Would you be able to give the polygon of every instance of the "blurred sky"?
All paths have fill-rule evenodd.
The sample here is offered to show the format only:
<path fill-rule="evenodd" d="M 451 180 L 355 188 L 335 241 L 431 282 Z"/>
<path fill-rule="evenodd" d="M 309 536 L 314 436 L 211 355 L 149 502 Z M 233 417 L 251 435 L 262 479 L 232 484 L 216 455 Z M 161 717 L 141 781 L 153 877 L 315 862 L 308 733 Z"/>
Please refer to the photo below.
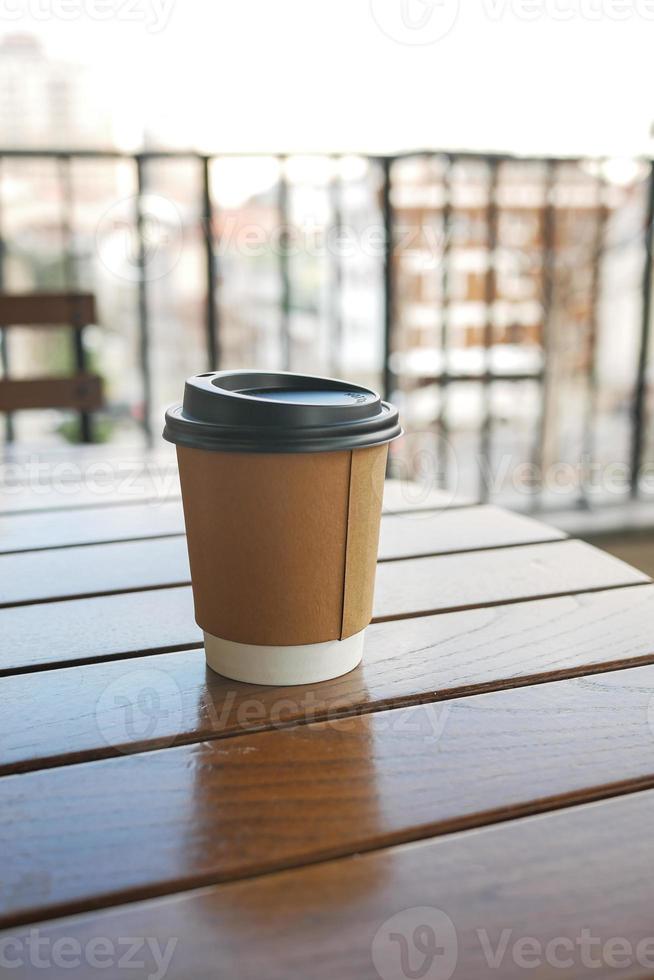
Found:
<path fill-rule="evenodd" d="M 539 153 L 605 153 L 616 155 L 651 152 L 650 126 L 654 116 L 654 0 L 465 0 L 305 0 L 94 0 L 3 0 L 0 4 L 0 34 L 29 31 L 39 37 L 51 55 L 91 65 L 101 97 L 114 105 L 119 145 L 136 149 L 147 127 L 172 146 L 221 151 L 293 150 L 388 151 L 410 148 L 492 149 Z"/>

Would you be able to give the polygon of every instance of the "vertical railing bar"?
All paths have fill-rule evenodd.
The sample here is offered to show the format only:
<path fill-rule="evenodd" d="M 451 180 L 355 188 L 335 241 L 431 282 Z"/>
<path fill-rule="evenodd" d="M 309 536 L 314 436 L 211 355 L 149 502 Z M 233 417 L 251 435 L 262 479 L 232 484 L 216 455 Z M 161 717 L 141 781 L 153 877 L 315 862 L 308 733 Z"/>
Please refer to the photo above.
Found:
<path fill-rule="evenodd" d="M 540 408 L 531 455 L 532 465 L 537 474 L 537 481 L 533 487 L 532 506 L 535 510 L 540 502 L 544 484 L 546 457 L 546 442 L 548 422 L 548 412 L 552 374 L 551 365 L 553 308 L 555 275 L 555 205 L 554 196 L 557 177 L 557 163 L 551 159 L 546 162 L 544 190 L 544 202 L 542 211 L 541 274 L 541 303 L 542 307 L 541 328 L 541 336 L 542 364 L 539 378 L 540 398 Z"/>
<path fill-rule="evenodd" d="M 0 363 L 2 367 L 3 374 L 3 378 L 8 380 L 10 375 L 10 360 L 8 346 L 8 340 L 9 330 L 5 327 L 0 327 Z M 12 411 L 5 414 L 5 440 L 8 444 L 13 442 L 15 437 L 15 431 Z"/>
<path fill-rule="evenodd" d="M 393 264 L 394 244 L 394 210 L 391 197 L 391 180 L 394 157 L 386 156 L 380 159 L 382 174 L 381 201 L 381 211 L 383 227 L 383 262 L 382 266 L 384 310 L 383 317 L 383 390 L 385 399 L 391 399 L 397 384 L 397 378 L 391 364 L 395 315 L 394 274 Z"/>
<path fill-rule="evenodd" d="M 215 212 L 211 189 L 211 167 L 212 157 L 205 155 L 202 159 L 202 219 L 205 243 L 206 289 L 206 317 L 207 365 L 209 371 L 218 370 L 220 357 L 219 332 L 219 317 L 217 301 L 217 282 L 214 245 L 214 232 Z"/>
<path fill-rule="evenodd" d="M 639 480 L 642 464 L 647 394 L 647 378 L 651 333 L 652 294 L 654 253 L 654 160 L 651 160 L 648 181 L 646 220 L 644 235 L 644 263 L 642 283 L 642 301 L 641 330 L 637 371 L 632 407 L 631 484 L 630 488 L 631 496 L 635 499 L 639 494 Z"/>
<path fill-rule="evenodd" d="M 4 219 L 3 196 L 2 192 L 4 172 L 4 159 L 0 156 L 0 291 L 5 290 L 5 263 L 6 243 L 4 233 Z M 9 378 L 10 370 L 10 359 L 8 342 L 9 330 L 3 326 L 0 330 L 0 362 L 5 380 Z M 7 412 L 5 416 L 5 439 L 7 443 L 13 443 L 15 436 L 13 413 Z"/>
<path fill-rule="evenodd" d="M 291 371 L 291 342 L 290 329 L 291 287 L 289 261 L 289 191 L 286 167 L 287 157 L 281 154 L 278 158 L 279 167 L 278 196 L 278 210 L 280 225 L 278 240 L 278 271 L 280 283 L 280 341 L 282 370 Z"/>
<path fill-rule="evenodd" d="M 151 447 L 153 442 L 151 418 L 152 402 L 152 392 L 149 351 L 150 341 L 147 283 L 146 229 L 145 224 L 146 220 L 143 208 L 143 197 L 146 187 L 145 161 L 142 154 L 135 154 L 137 190 L 135 201 L 135 213 L 134 217 L 137 236 L 138 296 L 139 354 L 143 388 L 143 418 L 142 422 L 147 445 Z"/>
<path fill-rule="evenodd" d="M 63 288 L 69 292 L 75 292 L 77 286 L 76 277 L 76 268 L 72 252 L 72 228 L 73 198 L 71 172 L 71 157 L 67 154 L 61 154 L 58 158 L 58 176 L 61 202 L 62 208 L 60 220 L 60 228 L 63 245 Z"/>
<path fill-rule="evenodd" d="M 63 243 L 63 251 L 64 289 L 71 294 L 78 290 L 77 267 L 73 241 L 73 226 L 74 200 L 72 178 L 72 163 L 70 154 L 65 153 L 58 156 L 58 173 L 62 210 L 60 225 Z M 73 319 L 72 336 L 75 365 L 77 373 L 85 373 L 87 361 L 83 337 L 83 324 L 77 321 L 76 302 L 71 306 Z M 90 414 L 81 409 L 78 413 L 80 432 L 80 441 L 84 443 L 92 443 L 92 426 Z"/>
<path fill-rule="evenodd" d="M 496 159 L 487 161 L 490 169 L 486 215 L 488 267 L 486 271 L 484 300 L 486 316 L 484 331 L 484 372 L 482 384 L 483 388 L 483 418 L 480 430 L 479 451 L 479 499 L 485 502 L 489 496 L 489 486 L 486 477 L 490 470 L 491 462 L 493 414 L 492 409 L 492 351 L 494 339 L 494 306 L 496 295 L 496 272 L 495 268 L 497 243 L 497 230 L 498 210 L 496 201 L 499 163 Z"/>
<path fill-rule="evenodd" d="M 595 429 L 598 388 L 597 359 L 598 335 L 598 311 L 600 284 L 601 280 L 600 269 L 604 247 L 604 238 L 608 213 L 605 200 L 605 182 L 601 172 L 596 181 L 596 217 L 592 256 L 592 267 L 590 291 L 590 304 L 588 328 L 588 368 L 584 430 L 582 440 L 582 469 L 580 487 L 580 506 L 588 508 L 590 504 L 588 493 L 591 488 L 593 459 L 595 451 Z"/>
<path fill-rule="evenodd" d="M 331 271 L 330 286 L 330 368 L 332 374 L 340 377 L 343 360 L 343 264 L 341 260 L 340 249 L 341 236 L 343 224 L 343 182 L 339 167 L 339 157 L 335 155 L 331 157 L 333 169 L 329 184 L 329 191 L 332 235 L 327 236 L 326 243 L 329 254 Z"/>
<path fill-rule="evenodd" d="M 441 295 L 441 331 L 440 344 L 442 364 L 440 383 L 440 402 L 437 422 L 439 434 L 438 453 L 438 462 L 439 482 L 442 487 L 447 487 L 449 424 L 447 414 L 449 386 L 450 346 L 450 330 L 449 273 L 452 214 L 452 180 L 453 156 L 447 153 L 444 157 L 445 165 L 442 181 L 443 197 L 441 232 L 442 236 L 440 277 Z"/>

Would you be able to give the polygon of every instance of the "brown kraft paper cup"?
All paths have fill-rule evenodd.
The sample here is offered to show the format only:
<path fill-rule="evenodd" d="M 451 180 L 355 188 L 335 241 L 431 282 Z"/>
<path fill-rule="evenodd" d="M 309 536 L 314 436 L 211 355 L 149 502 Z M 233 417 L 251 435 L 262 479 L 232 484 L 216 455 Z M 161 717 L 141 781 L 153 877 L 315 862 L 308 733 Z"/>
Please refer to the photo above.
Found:
<path fill-rule="evenodd" d="M 178 443 L 177 448 L 196 620 L 204 632 L 208 665 L 227 676 L 256 683 L 293 684 L 327 679 L 352 669 L 362 658 L 363 632 L 371 619 L 384 478 L 388 451 L 388 443 L 329 451 L 261 452 L 212 450 Z"/>

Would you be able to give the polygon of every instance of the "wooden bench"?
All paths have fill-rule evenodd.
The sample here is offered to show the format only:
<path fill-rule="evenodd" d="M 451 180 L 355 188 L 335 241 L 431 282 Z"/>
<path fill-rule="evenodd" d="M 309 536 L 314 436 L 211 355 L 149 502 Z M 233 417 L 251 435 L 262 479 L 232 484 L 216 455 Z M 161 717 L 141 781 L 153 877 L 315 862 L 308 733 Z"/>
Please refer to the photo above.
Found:
<path fill-rule="evenodd" d="M 15 294 L 1 293 L 0 298 L 0 326 L 3 336 L 4 377 L 0 381 L 0 411 L 8 414 L 8 439 L 12 436 L 11 413 L 28 409 L 61 408 L 75 409 L 79 412 L 81 441 L 90 442 L 92 437 L 90 413 L 102 407 L 102 385 L 100 377 L 86 370 L 86 358 L 82 334 L 85 327 L 96 322 L 95 301 L 93 295 L 82 293 L 45 293 Z M 72 329 L 76 372 L 72 377 L 44 377 L 24 379 L 9 378 L 9 362 L 7 332 L 11 326 L 49 328 L 67 325 Z"/>

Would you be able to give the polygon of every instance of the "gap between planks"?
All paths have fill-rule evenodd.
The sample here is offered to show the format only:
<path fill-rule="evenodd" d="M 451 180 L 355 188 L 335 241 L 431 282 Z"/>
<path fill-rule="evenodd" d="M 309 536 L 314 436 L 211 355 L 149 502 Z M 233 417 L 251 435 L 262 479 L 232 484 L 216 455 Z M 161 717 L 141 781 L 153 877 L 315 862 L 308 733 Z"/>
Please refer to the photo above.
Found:
<path fill-rule="evenodd" d="M 440 550 L 428 553 L 403 554 L 397 556 L 381 557 L 377 558 L 377 564 L 387 564 L 393 562 L 418 559 L 428 557 L 438 557 L 500 550 L 508 548 L 561 543 L 564 540 L 581 540 L 565 536 L 559 537 L 548 537 L 530 539 L 523 542 L 515 541 L 489 545 L 472 546 Z M 154 541 L 175 538 L 186 538 L 185 532 L 162 532 L 143 535 L 135 535 L 129 538 L 110 538 L 99 541 L 88 541 L 71 544 L 56 544 L 45 546 L 13 549 L 0 552 L 1 556 L 25 555 L 46 552 L 50 552 L 74 548 L 79 549 L 101 545 L 108 545 Z M 399 514 L 390 514 L 386 516 L 403 516 Z"/>
<path fill-rule="evenodd" d="M 10 929 L 89 913 L 112 910 L 151 899 L 172 898 L 198 889 L 264 879 L 279 873 L 312 868 L 337 860 L 343 860 L 356 855 L 374 855 L 402 845 L 417 844 L 444 839 L 455 834 L 496 827 L 511 822 L 540 815 L 553 814 L 585 805 L 619 799 L 654 789 L 654 775 L 637 780 L 620 782 L 592 788 L 580 793 L 542 798 L 526 804 L 481 812 L 465 818 L 455 818 L 435 826 L 428 825 L 412 828 L 410 832 L 392 833 L 374 842 L 358 844 L 356 848 L 333 848 L 317 853 L 310 858 L 271 863 L 260 868 L 247 870 L 235 876 L 197 873 L 192 880 L 181 878 L 161 884 L 108 893 L 81 901 L 64 902 L 31 912 L 27 911 L 4 917 L 0 915 L 0 935 Z"/>
<path fill-rule="evenodd" d="M 438 737 L 425 732 L 419 707 L 398 709 L 390 722 L 384 714 L 293 730 L 242 736 L 220 747 L 211 742 L 165 750 L 142 759 L 127 756 L 83 767 L 4 777 L 0 789 L 6 809 L 6 924 L 170 892 L 240 878 L 434 836 L 653 787 L 651 752 L 652 732 L 647 720 L 654 670 L 644 667 L 603 676 L 600 683 L 583 679 L 459 699 L 445 716 Z M 44 878 L 28 898 L 15 889 L 36 855 Z M 92 850 L 95 874 L 89 882 L 84 855 Z M 50 803 L 45 814 L 40 803 L 44 796 Z M 244 817 L 256 811 L 254 824 Z M 73 826 L 69 820 L 82 807 Z M 244 767 L 243 757 L 255 753 Z"/>
<path fill-rule="evenodd" d="M 4 776 L 45 770 L 121 757 L 125 755 L 142 755 L 162 749 L 233 738 L 244 734 L 253 735 L 290 729 L 310 724 L 352 718 L 403 708 L 442 703 L 465 697 L 472 697 L 495 692 L 506 691 L 627 670 L 654 664 L 654 653 L 640 657 L 602 664 L 592 664 L 567 670 L 508 678 L 434 693 L 400 697 L 356 706 L 351 708 L 327 708 L 322 711 L 318 710 L 309 718 L 296 718 L 286 721 L 276 721 L 220 732 L 202 731 L 177 737 L 171 745 L 169 736 L 142 743 L 128 743 L 112 749 L 108 746 L 69 753 L 61 756 L 35 758 L 21 763 L 3 765 L 0 760 L 0 779 Z"/>
<path fill-rule="evenodd" d="M 149 656 L 108 658 L 91 663 L 85 671 L 72 674 L 72 665 L 59 664 L 56 670 L 43 671 L 43 680 L 29 671 L 14 674 L 0 691 L 0 713 L 5 713 L 4 773 L 33 770 L 262 731 L 440 701 L 643 666 L 654 662 L 654 648 L 648 626 L 654 606 L 654 586 L 642 591 L 629 586 L 603 594 L 530 601 L 495 609 L 418 617 L 409 622 L 376 624 L 370 627 L 364 663 L 354 672 L 316 686 L 277 688 L 239 685 L 207 670 L 199 644 Z M 126 728 L 117 728 L 102 695 L 119 681 L 121 697 L 138 713 L 137 697 L 146 671 L 149 685 L 164 683 L 164 700 L 171 685 L 182 714 L 145 739 Z M 243 708 L 255 698 L 261 709 L 256 718 L 242 718 Z M 311 696 L 311 712 L 305 712 L 302 697 Z M 104 736 L 110 721 L 110 745 Z"/>
<path fill-rule="evenodd" d="M 203 980 L 208 976 L 232 978 L 236 963 L 241 980 L 260 980 L 264 963 L 277 980 L 311 976 L 319 980 L 331 980 L 336 970 L 343 980 L 380 980 L 372 958 L 376 936 L 398 909 L 409 910 L 398 925 L 412 929 L 422 921 L 410 914 L 429 908 L 447 916 L 454 927 L 455 977 L 487 977 L 501 969 L 503 978 L 524 978 L 525 962 L 509 955 L 495 964 L 480 941 L 480 925 L 491 938 L 507 928 L 514 940 L 524 936 L 524 922 L 539 923 L 534 935 L 543 950 L 565 937 L 568 942 L 588 930 L 603 941 L 617 935 L 629 941 L 632 952 L 644 940 L 651 950 L 651 924 L 646 910 L 652 905 L 652 860 L 641 830 L 651 820 L 654 794 L 646 791 L 473 831 L 402 846 L 230 884 L 185 892 L 164 899 L 131 904 L 88 917 L 45 923 L 38 930 L 50 939 L 73 935 L 86 942 L 96 937 L 157 936 L 163 949 L 174 936 L 179 944 L 166 975 L 172 980 Z M 545 979 L 560 976 L 562 963 L 546 957 L 537 974 Z M 596 976 L 598 960 L 584 961 L 583 956 L 574 976 Z M 521 870 L 519 879 L 507 877 L 506 853 Z M 637 973 L 629 972 L 629 977 L 650 978 L 650 955 Z M 67 966 L 53 973 L 53 980 L 65 980 L 73 971 Z M 587 851 L 602 855 L 602 862 L 587 862 Z M 619 894 L 622 901 L 607 905 L 605 896 Z M 16 936 L 27 943 L 27 931 Z M 28 980 L 21 970 L 17 980 Z M 217 960 L 215 950 L 225 951 Z"/>

